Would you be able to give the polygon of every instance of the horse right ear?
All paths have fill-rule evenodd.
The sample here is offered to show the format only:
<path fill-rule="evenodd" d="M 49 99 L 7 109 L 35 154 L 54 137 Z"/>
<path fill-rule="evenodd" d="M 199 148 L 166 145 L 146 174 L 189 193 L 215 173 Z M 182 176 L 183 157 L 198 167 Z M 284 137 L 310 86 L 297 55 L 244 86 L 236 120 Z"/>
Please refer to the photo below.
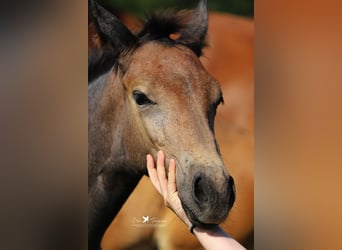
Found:
<path fill-rule="evenodd" d="M 207 0 L 200 0 L 198 4 L 196 9 L 194 10 L 190 19 L 185 27 L 181 32 L 181 36 L 179 40 L 186 44 L 199 56 L 202 54 L 202 49 L 205 45 L 205 38 L 207 34 L 208 26 L 208 5 Z"/>
<path fill-rule="evenodd" d="M 119 54 L 129 48 L 136 43 L 136 38 L 120 20 L 100 5 L 94 0 L 88 0 L 88 32 L 90 32 L 88 41 L 93 44 L 88 44 L 98 49 L 105 50 L 110 50 L 113 54 L 118 56 Z"/>

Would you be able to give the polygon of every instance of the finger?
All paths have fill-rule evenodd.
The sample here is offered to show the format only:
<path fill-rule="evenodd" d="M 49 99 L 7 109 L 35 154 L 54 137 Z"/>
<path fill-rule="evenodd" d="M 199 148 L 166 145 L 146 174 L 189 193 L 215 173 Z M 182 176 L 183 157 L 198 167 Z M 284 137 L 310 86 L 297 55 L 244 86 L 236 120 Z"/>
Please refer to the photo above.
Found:
<path fill-rule="evenodd" d="M 164 198 L 168 197 L 167 196 L 167 180 L 165 170 L 165 155 L 163 151 L 159 151 L 158 153 L 157 164 L 157 171 L 159 182 L 160 188 Z"/>
<path fill-rule="evenodd" d="M 169 164 L 168 181 L 168 189 L 169 193 L 173 193 L 177 191 L 176 184 L 176 164 L 174 159 L 171 159 Z"/>
<path fill-rule="evenodd" d="M 154 165 L 154 161 L 152 156 L 149 153 L 146 157 L 147 163 L 147 170 L 151 181 L 153 185 L 157 190 L 161 195 L 162 193 L 160 188 L 159 181 L 157 171 L 157 170 Z"/>

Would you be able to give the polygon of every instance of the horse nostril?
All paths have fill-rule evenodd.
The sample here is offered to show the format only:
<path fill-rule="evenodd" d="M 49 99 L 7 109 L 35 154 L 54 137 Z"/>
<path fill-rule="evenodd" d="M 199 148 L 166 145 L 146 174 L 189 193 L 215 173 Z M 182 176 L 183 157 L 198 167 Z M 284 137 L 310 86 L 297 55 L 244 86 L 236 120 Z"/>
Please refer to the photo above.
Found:
<path fill-rule="evenodd" d="M 229 201 L 229 207 L 231 208 L 233 205 L 235 201 L 236 197 L 236 190 L 234 180 L 232 176 L 230 176 L 228 185 Z"/>
<path fill-rule="evenodd" d="M 204 190 L 205 190 L 205 183 L 203 178 L 199 175 L 194 179 L 193 184 L 194 196 L 196 201 L 202 203 L 208 201 L 208 198 Z"/>

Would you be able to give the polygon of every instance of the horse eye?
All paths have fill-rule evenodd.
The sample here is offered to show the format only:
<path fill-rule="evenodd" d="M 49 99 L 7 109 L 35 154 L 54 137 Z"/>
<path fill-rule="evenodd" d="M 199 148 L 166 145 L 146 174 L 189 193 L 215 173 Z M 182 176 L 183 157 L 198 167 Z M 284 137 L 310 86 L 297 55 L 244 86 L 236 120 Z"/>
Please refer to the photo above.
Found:
<path fill-rule="evenodd" d="M 135 102 L 139 105 L 143 105 L 154 104 L 145 94 L 139 91 L 133 91 L 133 96 L 135 100 Z"/>

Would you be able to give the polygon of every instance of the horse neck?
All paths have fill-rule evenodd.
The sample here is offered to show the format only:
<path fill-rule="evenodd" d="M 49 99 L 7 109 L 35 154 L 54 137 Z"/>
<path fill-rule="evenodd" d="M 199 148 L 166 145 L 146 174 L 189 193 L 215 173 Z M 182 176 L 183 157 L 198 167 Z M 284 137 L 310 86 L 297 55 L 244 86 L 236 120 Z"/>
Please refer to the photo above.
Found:
<path fill-rule="evenodd" d="M 137 171 L 142 159 L 136 160 L 136 152 L 131 148 L 135 141 L 131 138 L 134 130 L 127 106 L 125 98 L 125 91 L 122 83 L 119 77 L 112 73 L 107 73 L 90 85 L 88 93 L 88 110 L 89 160 L 90 168 L 94 168 L 95 172 L 99 172 L 103 165 L 111 165 L 111 168 L 119 170 L 123 167 L 122 164 L 126 164 L 125 169 L 129 168 L 133 172 Z M 146 172 L 140 170 L 138 175 L 142 175 Z M 127 131 L 130 129 L 133 131 Z"/>
<path fill-rule="evenodd" d="M 108 74 L 90 85 L 88 93 L 89 97 L 88 102 L 88 120 L 89 160 L 88 179 L 89 209 L 95 213 L 90 212 L 89 225 L 90 235 L 95 238 L 89 240 L 97 243 L 101 238 L 104 232 L 118 212 L 141 178 L 142 174 L 135 165 L 126 144 L 124 136 L 129 117 L 126 113 L 123 89 L 121 82 Z"/>
<path fill-rule="evenodd" d="M 121 163 L 125 163 L 125 169 L 130 168 L 132 172 L 137 171 L 140 176 L 147 174 L 145 166 L 147 149 L 153 147 L 152 143 L 145 137 L 134 118 L 126 97 L 127 94 L 120 77 L 110 72 L 100 78 L 94 83 L 89 86 L 89 125 L 89 142 L 92 155 L 89 155 L 89 159 L 93 159 L 97 161 L 94 165 L 103 165 L 104 162 L 111 163 L 116 168 L 122 168 Z"/>
<path fill-rule="evenodd" d="M 90 85 L 88 93 L 88 120 L 89 166 L 90 174 L 97 174 L 106 169 L 106 171 L 118 171 L 127 170 L 133 176 L 137 176 L 141 177 L 146 172 L 141 169 L 141 159 L 136 159 L 136 153 L 132 148 L 132 131 L 128 131 L 132 126 L 131 116 L 128 113 L 125 97 L 125 91 L 119 76 L 110 71 L 98 79 Z"/>

